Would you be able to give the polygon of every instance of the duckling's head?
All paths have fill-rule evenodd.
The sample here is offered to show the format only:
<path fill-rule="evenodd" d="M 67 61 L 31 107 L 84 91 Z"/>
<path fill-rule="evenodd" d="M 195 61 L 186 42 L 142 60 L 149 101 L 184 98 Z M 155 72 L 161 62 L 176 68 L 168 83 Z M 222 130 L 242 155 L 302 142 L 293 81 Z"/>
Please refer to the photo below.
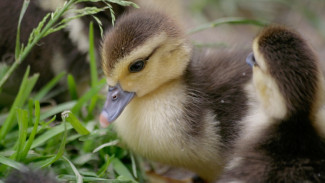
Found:
<path fill-rule="evenodd" d="M 321 72 L 318 66 L 318 62 L 314 53 L 306 42 L 298 33 L 280 26 L 273 26 L 265 29 L 257 36 L 253 43 L 253 52 L 246 59 L 247 63 L 253 67 L 253 81 L 257 91 L 260 100 L 269 115 L 275 118 L 282 119 L 294 114 L 301 114 L 310 115 L 313 111 L 320 107 L 320 102 L 316 101 L 321 99 L 323 87 L 321 81 Z"/>
<path fill-rule="evenodd" d="M 154 92 L 165 84 L 182 76 L 189 62 L 191 49 L 183 31 L 175 20 L 161 12 L 139 9 L 141 10 L 135 10 L 121 17 L 116 24 L 115 27 L 106 34 L 103 44 L 102 55 L 102 67 L 107 79 L 109 90 L 104 109 L 101 115 L 101 124 L 114 121 L 120 114 L 128 103 L 135 97 L 142 97 L 150 94 Z"/>

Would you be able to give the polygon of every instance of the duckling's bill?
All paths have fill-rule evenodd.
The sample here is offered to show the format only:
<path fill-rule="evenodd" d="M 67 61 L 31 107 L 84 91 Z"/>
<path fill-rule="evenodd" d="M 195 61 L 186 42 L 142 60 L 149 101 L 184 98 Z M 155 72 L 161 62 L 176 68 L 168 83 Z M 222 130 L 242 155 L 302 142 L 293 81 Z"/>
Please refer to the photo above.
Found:
<path fill-rule="evenodd" d="M 247 56 L 246 61 L 246 62 L 249 66 L 254 67 L 252 66 L 256 65 L 256 63 L 253 52 L 252 52 Z"/>
<path fill-rule="evenodd" d="M 115 120 L 117 119 L 127 105 L 133 98 L 135 96 L 135 92 L 128 92 L 123 90 L 119 84 L 115 85 L 117 86 L 110 86 L 108 92 L 106 101 L 103 109 L 100 115 L 100 116 L 99 120 L 102 127 L 106 127 Z"/>

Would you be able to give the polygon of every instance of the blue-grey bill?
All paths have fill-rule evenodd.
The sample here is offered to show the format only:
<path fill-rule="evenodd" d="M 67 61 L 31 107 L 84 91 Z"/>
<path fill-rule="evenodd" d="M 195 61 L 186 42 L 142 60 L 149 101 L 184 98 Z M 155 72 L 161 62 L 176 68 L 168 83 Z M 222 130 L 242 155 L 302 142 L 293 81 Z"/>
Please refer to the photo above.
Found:
<path fill-rule="evenodd" d="M 252 67 L 256 64 L 256 63 L 253 52 L 252 52 L 247 56 L 246 61 L 246 63 Z"/>
<path fill-rule="evenodd" d="M 115 121 L 118 118 L 125 108 L 133 98 L 136 94 L 133 92 L 128 92 L 123 90 L 119 84 L 115 85 L 117 86 L 110 86 L 108 92 L 105 104 L 103 109 L 100 115 L 100 123 L 102 127 L 106 127 L 111 123 Z"/>

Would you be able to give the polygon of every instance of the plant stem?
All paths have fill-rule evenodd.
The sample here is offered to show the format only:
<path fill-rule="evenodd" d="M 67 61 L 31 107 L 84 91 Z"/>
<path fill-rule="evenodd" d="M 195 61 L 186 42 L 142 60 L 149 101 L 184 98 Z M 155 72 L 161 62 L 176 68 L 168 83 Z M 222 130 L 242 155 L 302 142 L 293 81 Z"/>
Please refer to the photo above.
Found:
<path fill-rule="evenodd" d="M 221 18 L 209 23 L 201 25 L 201 26 L 195 28 L 190 30 L 188 33 L 189 34 L 193 34 L 207 29 L 210 28 L 216 27 L 223 24 L 250 24 L 258 26 L 264 26 L 268 24 L 268 23 L 256 20 L 249 19 L 240 17 L 224 17 L 226 18 Z"/>
<path fill-rule="evenodd" d="M 43 38 L 44 36 L 48 31 L 58 20 L 62 15 L 62 14 L 66 12 L 69 8 L 76 0 L 71 0 L 67 2 L 67 4 L 56 14 L 57 15 L 52 17 L 41 32 L 37 35 L 33 41 L 24 48 L 22 53 L 20 53 L 18 58 L 16 58 L 15 62 L 11 66 L 4 76 L 0 81 L 0 87 L 1 89 L 3 85 L 7 80 L 12 73 L 20 64 L 27 56 L 31 50 L 39 40 Z"/>

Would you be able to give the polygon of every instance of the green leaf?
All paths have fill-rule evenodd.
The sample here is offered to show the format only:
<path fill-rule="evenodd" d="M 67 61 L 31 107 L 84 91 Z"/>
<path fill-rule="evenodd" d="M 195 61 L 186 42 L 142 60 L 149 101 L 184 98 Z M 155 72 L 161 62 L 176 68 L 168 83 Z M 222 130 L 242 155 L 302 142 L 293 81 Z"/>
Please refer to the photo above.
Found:
<path fill-rule="evenodd" d="M 119 176 L 116 180 L 113 181 L 113 183 L 137 183 L 135 180 L 131 179 L 130 179 L 127 177 L 123 176 Z"/>
<path fill-rule="evenodd" d="M 68 132 L 67 125 L 65 121 L 64 121 L 62 125 L 63 125 L 64 129 L 64 135 L 63 135 L 59 149 L 56 155 L 48 161 L 41 165 L 41 167 L 46 167 L 50 165 L 59 159 L 63 156 L 65 150 L 65 146 Z"/>
<path fill-rule="evenodd" d="M 3 164 L 16 169 L 19 170 L 23 169 L 24 165 L 23 167 L 23 164 L 20 163 L 11 159 L 5 157 L 1 155 L 0 156 L 0 164 Z"/>
<path fill-rule="evenodd" d="M 107 179 L 94 177 L 88 177 L 84 176 L 83 179 L 86 182 L 98 182 L 111 183 L 115 180 L 111 179 Z M 74 181 L 76 180 L 75 176 L 71 175 L 59 175 L 58 178 L 64 181 Z"/>
<path fill-rule="evenodd" d="M 70 111 L 65 111 L 61 114 L 63 119 L 70 123 L 77 132 L 82 135 L 88 135 L 90 133 L 82 124 Z"/>
<path fill-rule="evenodd" d="M 39 34 L 41 34 L 41 32 L 45 24 L 48 20 L 50 16 L 50 14 L 47 14 L 47 15 L 43 17 L 43 18 L 39 23 L 37 27 L 33 29 L 33 30 L 30 34 L 28 42 L 28 44 L 30 44 L 36 39 Z M 45 37 L 45 35 L 42 36 Z"/>
<path fill-rule="evenodd" d="M 114 168 L 114 169 L 119 175 L 124 177 L 130 180 L 134 180 L 133 176 L 132 175 L 128 169 L 119 159 L 115 158 L 113 158 L 111 162 Z"/>
<path fill-rule="evenodd" d="M 89 54 L 90 66 L 91 82 L 91 86 L 93 87 L 97 84 L 98 80 L 98 76 L 97 69 L 96 59 L 94 43 L 94 35 L 93 26 L 93 22 L 90 22 L 89 29 Z"/>
<path fill-rule="evenodd" d="M 88 107 L 88 114 L 87 119 L 91 118 L 92 116 L 92 114 L 96 106 L 98 99 L 98 95 L 96 95 L 92 97 L 90 103 Z"/>
<path fill-rule="evenodd" d="M 77 183 L 81 183 L 83 182 L 83 178 L 80 174 L 77 169 L 71 161 L 67 158 L 63 156 L 63 159 L 66 160 L 72 169 L 75 175 L 75 180 Z"/>
<path fill-rule="evenodd" d="M 0 141 L 3 143 L 5 139 L 5 137 L 8 132 L 13 125 L 14 121 L 14 116 L 16 108 L 21 108 L 24 104 L 27 98 L 30 94 L 37 80 L 39 75 L 37 74 L 34 75 L 30 78 L 28 78 L 30 68 L 28 67 L 23 78 L 20 88 L 13 104 L 10 109 L 9 115 L 8 116 L 2 126 L 0 132 Z"/>
<path fill-rule="evenodd" d="M 77 100 L 78 98 L 76 83 L 74 77 L 70 74 L 69 73 L 67 78 L 68 86 L 68 87 L 71 99 L 73 100 Z"/>
<path fill-rule="evenodd" d="M 137 178 L 138 178 L 136 166 L 136 163 L 133 153 L 130 153 L 131 160 L 132 166 L 132 172 L 134 177 Z"/>
<path fill-rule="evenodd" d="M 2 62 L 1 64 L 0 62 L 0 78 L 4 77 L 9 68 L 9 67 L 6 63 Z"/>
<path fill-rule="evenodd" d="M 114 157 L 113 155 L 111 159 L 107 153 L 105 156 L 105 163 L 99 170 L 97 174 L 99 177 L 103 177 L 105 175 L 108 168 L 111 162 L 111 161 Z"/>
<path fill-rule="evenodd" d="M 46 132 L 39 136 L 34 140 L 32 145 L 31 148 L 32 149 L 39 146 L 43 144 L 50 139 L 59 134 L 64 132 L 65 131 L 65 127 L 64 124 L 60 124 L 60 125 L 54 127 L 46 131 Z M 66 127 L 67 131 L 73 128 L 70 124 L 66 124 Z"/>
<path fill-rule="evenodd" d="M 18 59 L 18 58 L 20 54 L 21 50 L 20 43 L 20 37 L 21 23 L 24 15 L 29 5 L 30 1 L 31 0 L 24 0 L 24 2 L 22 8 L 20 12 L 18 23 L 17 30 L 16 40 L 15 57 L 17 61 Z"/>
<path fill-rule="evenodd" d="M 19 133 L 17 142 L 17 146 L 16 153 L 15 152 L 16 157 L 15 159 L 16 161 L 20 161 L 21 159 L 22 152 L 25 145 L 25 143 L 27 136 L 28 118 L 28 111 L 26 110 L 20 109 L 16 109 L 17 117 L 19 128 Z"/>
<path fill-rule="evenodd" d="M 29 151 L 32 144 L 37 133 L 38 126 L 40 119 L 40 106 L 39 101 L 35 101 L 35 120 L 33 128 L 31 133 L 26 144 L 22 153 L 21 157 L 24 158 L 27 156 L 28 152 Z"/>
<path fill-rule="evenodd" d="M 94 152 L 92 153 L 95 153 L 102 149 L 106 147 L 113 146 L 117 145 L 119 142 L 119 140 L 114 140 L 112 141 L 101 145 L 92 151 Z"/>
<path fill-rule="evenodd" d="M 139 6 L 138 5 L 134 3 L 129 1 L 119 0 L 107 0 L 105 1 L 110 2 L 118 4 L 122 6 L 133 6 L 135 8 L 139 8 Z"/>
<path fill-rule="evenodd" d="M 39 40 L 43 38 L 46 34 L 47 36 L 47 31 L 52 28 L 52 27 L 70 7 L 70 6 L 76 2 L 75 0 L 71 0 L 66 3 L 65 2 L 63 7 L 58 9 L 54 13 L 48 13 L 39 24 L 33 31 L 30 35 L 29 41 L 25 47 L 23 45 L 19 48 L 19 41 L 16 42 L 15 57 L 16 58 L 15 62 L 11 65 L 9 69 L 6 73 L 4 77 L 1 78 L 0 83 L 0 89 L 1 89 L 3 85 L 7 80 L 12 73 L 28 55 L 29 53 Z M 22 18 L 25 11 L 26 11 L 27 7 L 25 8 L 24 6 L 28 6 L 26 5 L 23 6 L 21 13 L 21 18 Z M 19 35 L 20 29 L 19 27 L 17 32 L 18 36 L 16 40 L 20 40 Z M 47 21 L 47 19 L 51 14 L 51 19 Z M 29 0 L 25 0 L 25 4 L 29 2 Z M 46 25 L 44 26 L 44 22 L 46 22 Z M 42 30 L 43 25 L 44 27 Z"/>

